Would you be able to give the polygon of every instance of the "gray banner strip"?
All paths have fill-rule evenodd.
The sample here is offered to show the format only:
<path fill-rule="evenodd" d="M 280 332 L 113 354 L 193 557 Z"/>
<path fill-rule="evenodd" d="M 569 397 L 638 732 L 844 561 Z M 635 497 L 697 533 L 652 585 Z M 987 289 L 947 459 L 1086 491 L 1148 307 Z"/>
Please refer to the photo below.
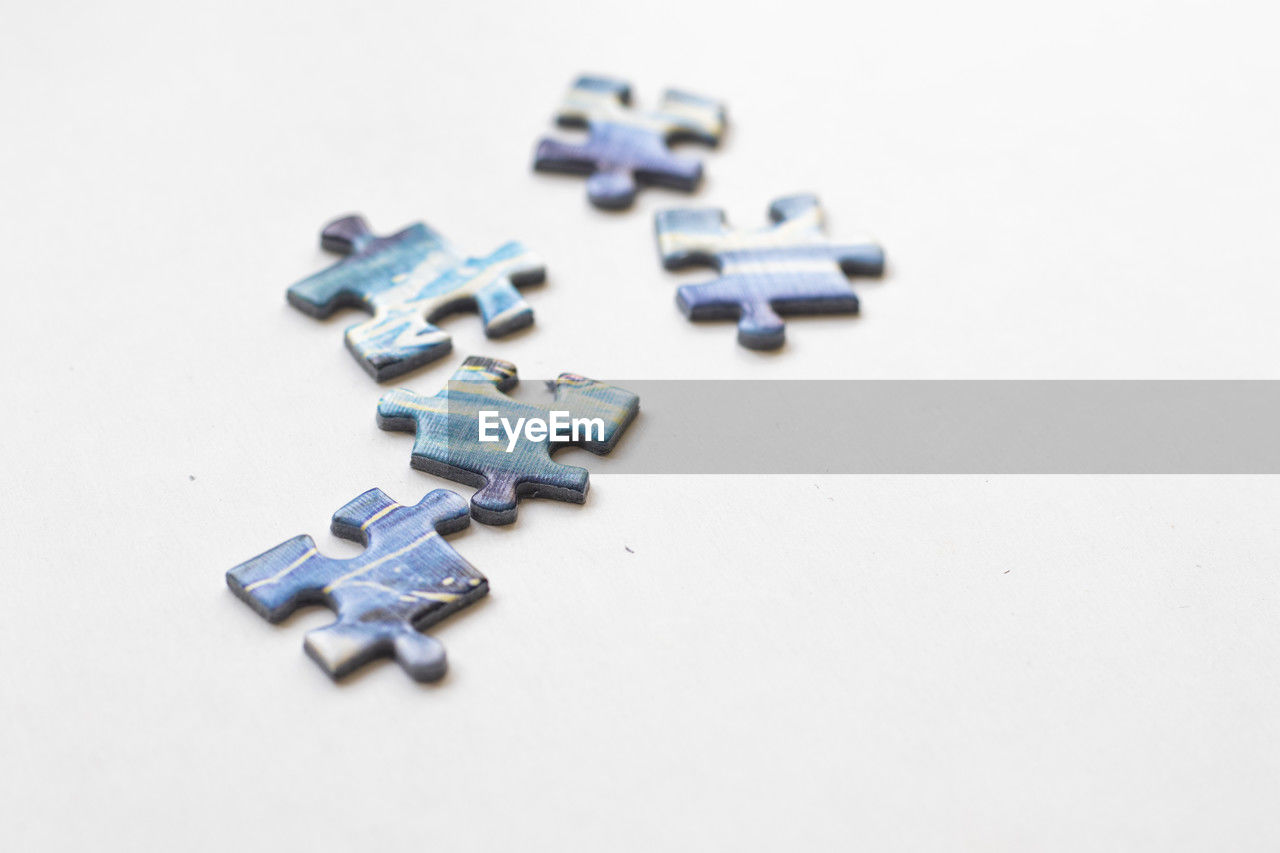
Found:
<path fill-rule="evenodd" d="M 610 457 L 590 464 L 577 451 L 560 455 L 560 461 L 586 464 L 600 474 L 1280 474 L 1280 381 L 610 381 L 641 395 L 641 414 Z M 548 406 L 547 396 L 526 380 L 521 397 Z"/>

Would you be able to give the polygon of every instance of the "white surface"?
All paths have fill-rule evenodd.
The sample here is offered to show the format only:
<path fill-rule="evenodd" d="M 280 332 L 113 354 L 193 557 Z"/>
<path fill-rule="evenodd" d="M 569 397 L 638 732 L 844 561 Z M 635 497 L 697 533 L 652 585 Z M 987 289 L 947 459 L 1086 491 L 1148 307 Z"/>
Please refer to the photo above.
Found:
<path fill-rule="evenodd" d="M 551 282 L 531 295 L 538 326 L 513 340 L 486 344 L 473 316 L 448 322 L 458 350 L 511 358 L 528 378 L 572 370 L 599 377 L 1277 377 L 1279 317 L 1274 19 L 1260 4 L 780 4 L 484 4 L 218 4 L 8 5 L 0 35 L 5 332 L 3 628 L 7 669 L 0 695 L 0 820 L 6 849 L 662 850 L 667 849 L 1275 850 L 1280 844 L 1280 738 L 1276 478 L 621 478 L 596 459 L 588 506 L 528 502 L 514 529 L 473 528 L 454 541 L 492 580 L 492 597 L 436 630 L 452 659 L 446 682 L 423 689 L 386 664 L 335 688 L 301 652 L 302 633 L 330 618 L 316 609 L 275 628 L 222 587 L 226 568 L 298 532 L 309 531 L 334 555 L 356 550 L 321 534 L 334 508 L 374 483 L 405 500 L 443 483 L 408 469 L 409 438 L 373 428 L 376 388 L 339 344 L 350 315 L 320 324 L 286 307 L 284 286 L 327 263 L 315 240 L 328 217 L 359 209 L 383 232 L 424 217 L 473 251 L 518 236 L 547 257 Z M 893 272 L 883 284 L 862 284 L 862 319 L 792 320 L 789 350 L 769 357 L 735 347 L 731 325 L 691 326 L 676 312 L 649 233 L 652 210 L 687 203 L 724 205 L 738 224 L 759 224 L 770 197 L 805 188 L 822 194 L 834 234 L 867 227 L 888 247 Z M 646 105 L 669 83 L 725 97 L 733 124 L 698 197 L 648 190 L 630 215 L 593 212 L 580 180 L 532 175 L 528 161 L 564 87 L 580 69 L 627 75 Z M 440 385 L 456 357 L 405 380 L 422 391 Z"/>

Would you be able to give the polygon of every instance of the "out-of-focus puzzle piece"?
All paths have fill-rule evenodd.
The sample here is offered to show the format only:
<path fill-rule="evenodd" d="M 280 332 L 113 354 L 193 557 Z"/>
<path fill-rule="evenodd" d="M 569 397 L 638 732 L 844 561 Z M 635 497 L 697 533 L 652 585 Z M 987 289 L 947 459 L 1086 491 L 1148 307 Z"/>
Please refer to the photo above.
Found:
<path fill-rule="evenodd" d="M 360 307 L 374 317 L 346 329 L 345 343 L 366 371 L 378 381 L 388 380 L 448 354 L 452 347 L 450 336 L 433 323 L 459 310 L 477 310 L 488 337 L 498 337 L 532 324 L 533 312 L 516 288 L 544 281 L 545 265 L 519 242 L 508 242 L 486 256 L 463 258 L 440 233 L 418 222 L 388 237 L 375 237 L 362 217 L 354 215 L 337 219 L 324 228 L 320 242 L 326 250 L 346 256 L 333 265 L 291 286 L 286 294 L 290 304 L 316 318 L 325 318 L 341 307 Z"/>
<path fill-rule="evenodd" d="M 579 145 L 544 137 L 537 146 L 534 167 L 538 171 L 589 175 L 587 185 L 589 200 L 600 209 L 623 210 L 633 203 L 639 184 L 664 186 L 689 192 L 697 188 L 702 176 L 702 164 L 697 159 L 673 154 L 667 145 L 681 141 L 694 141 L 715 147 L 722 137 L 727 123 L 723 104 L 702 96 L 671 89 L 665 91 L 658 111 L 642 111 L 631 108 L 631 89 L 625 81 L 596 76 L 581 76 L 575 81 L 561 105 L 555 120 L 562 127 L 586 128 L 589 138 Z"/>
<path fill-rule="evenodd" d="M 488 524 L 509 524 L 516 520 L 518 497 L 536 496 L 583 504 L 588 490 L 588 472 L 585 468 L 557 463 L 551 457 L 552 448 L 575 445 L 600 455 L 611 451 L 638 411 L 639 397 L 624 389 L 565 372 L 549 385 L 555 396 L 549 408 L 517 401 L 504 394 L 518 383 L 515 364 L 473 355 L 460 366 L 444 390 L 428 398 L 402 388 L 384 395 L 378 404 L 377 423 L 383 429 L 416 432 L 411 459 L 412 467 L 478 488 L 470 503 L 475 520 Z M 538 439 L 521 428 L 521 420 L 540 419 L 553 428 Z M 492 413 L 486 416 L 492 441 L 480 441 L 481 412 Z M 552 413 L 562 414 L 565 424 L 555 425 Z M 513 441 L 508 428 L 518 435 Z"/>
<path fill-rule="evenodd" d="M 884 250 L 868 236 L 846 243 L 832 243 L 825 234 L 823 212 L 816 195 L 796 195 L 777 199 L 768 208 L 772 225 L 763 229 L 741 230 L 728 227 L 723 211 L 716 209 L 685 209 L 660 211 L 655 218 L 658 247 L 664 266 L 670 270 L 699 265 L 714 267 L 721 275 L 716 281 L 679 287 L 677 301 L 680 308 L 691 320 L 737 318 L 739 344 L 761 350 L 778 349 L 785 342 L 785 325 L 781 315 L 826 314 L 857 314 L 860 303 L 845 276 L 882 276 L 885 262 Z"/>
<path fill-rule="evenodd" d="M 340 678 L 373 658 L 390 655 L 417 681 L 432 681 L 444 676 L 447 666 L 443 644 L 420 631 L 487 594 L 488 581 L 441 537 L 469 524 L 467 501 L 453 491 L 438 488 L 413 506 L 403 506 L 375 487 L 356 498 L 333 514 L 332 533 L 366 545 L 364 553 L 352 559 L 334 559 L 320 555 L 312 538 L 302 534 L 228 571 L 226 578 L 231 590 L 267 620 L 278 623 L 303 604 L 319 603 L 337 612 L 337 622 L 306 634 L 304 646 L 308 654 L 333 678 Z"/>

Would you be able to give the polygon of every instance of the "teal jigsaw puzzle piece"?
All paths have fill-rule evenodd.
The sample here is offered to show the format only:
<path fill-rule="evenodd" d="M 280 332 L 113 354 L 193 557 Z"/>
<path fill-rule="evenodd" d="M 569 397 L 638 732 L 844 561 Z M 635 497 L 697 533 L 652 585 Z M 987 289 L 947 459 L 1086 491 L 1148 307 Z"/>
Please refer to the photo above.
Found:
<path fill-rule="evenodd" d="M 517 385 L 516 365 L 504 361 L 474 356 L 465 360 L 444 390 L 429 398 L 401 388 L 384 395 L 377 406 L 377 423 L 383 429 L 416 432 L 411 459 L 412 467 L 478 488 L 470 503 L 473 518 L 485 524 L 507 524 L 515 522 L 519 497 L 545 497 L 582 504 L 588 491 L 588 473 L 585 468 L 557 463 L 550 456 L 557 447 L 576 446 L 600 455 L 611 451 L 639 410 L 639 396 L 620 388 L 566 372 L 550 383 L 555 403 L 547 408 L 515 400 L 502 393 Z M 534 422 L 540 422 L 547 428 L 539 435 Z"/>
<path fill-rule="evenodd" d="M 302 534 L 230 570 L 225 577 L 231 590 L 267 620 L 277 623 L 305 604 L 322 604 L 337 612 L 337 622 L 306 634 L 304 649 L 331 677 L 338 679 L 378 656 L 392 656 L 417 681 L 434 681 L 443 676 L 448 665 L 443 644 L 420 631 L 488 594 L 488 581 L 441 537 L 469 525 L 468 504 L 458 493 L 443 489 L 432 491 L 414 506 L 400 505 L 379 489 L 370 489 L 332 515 L 333 534 L 365 545 L 365 552 L 352 559 L 334 559 L 320 555 L 312 537 Z"/>
<path fill-rule="evenodd" d="M 777 199 L 769 206 L 771 225 L 762 229 L 728 228 L 723 211 L 716 209 L 663 210 L 654 217 L 657 243 L 664 266 L 671 271 L 693 266 L 711 266 L 721 277 L 710 282 L 679 287 L 676 303 L 691 320 L 737 319 L 739 344 L 752 349 L 770 350 L 782 347 L 785 341 L 784 315 L 857 314 L 860 302 L 845 276 L 882 276 L 886 257 L 882 248 L 868 236 L 837 245 L 825 235 L 823 208 L 814 195 L 796 195 Z"/>
<path fill-rule="evenodd" d="M 324 319 L 342 307 L 357 307 L 373 315 L 369 320 L 350 326 L 345 333 L 346 345 L 365 370 L 378 381 L 394 378 L 451 352 L 451 337 L 433 323 L 456 311 L 475 310 L 480 314 L 487 337 L 501 337 L 533 323 L 533 312 L 516 288 L 544 282 L 545 266 L 519 242 L 508 242 L 484 257 L 463 257 L 438 232 L 419 222 L 387 237 L 374 236 L 361 216 L 345 216 L 330 223 L 322 232 L 321 243 L 325 249 L 345 256 L 342 260 L 288 288 L 288 303 L 311 316 Z"/>

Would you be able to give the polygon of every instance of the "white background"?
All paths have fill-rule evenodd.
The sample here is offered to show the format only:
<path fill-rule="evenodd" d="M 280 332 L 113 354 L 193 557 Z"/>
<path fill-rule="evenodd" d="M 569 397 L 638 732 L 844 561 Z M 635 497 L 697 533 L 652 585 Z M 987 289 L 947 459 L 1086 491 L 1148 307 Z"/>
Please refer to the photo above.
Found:
<path fill-rule="evenodd" d="M 433 631 L 450 650 L 450 676 L 425 688 L 383 663 L 337 687 L 301 652 L 302 634 L 331 618 L 318 608 L 272 627 L 224 589 L 225 569 L 292 535 L 310 531 L 335 556 L 357 551 L 325 534 L 331 511 L 373 484 L 406 501 L 445 483 L 408 468 L 410 438 L 374 428 L 375 387 L 340 344 L 350 314 L 319 323 L 285 306 L 285 287 L 330 262 L 316 239 L 330 217 L 358 210 L 382 233 L 423 218 L 475 253 L 519 237 L 547 258 L 550 283 L 530 294 L 538 324 L 515 339 L 487 343 L 472 315 L 447 321 L 457 353 L 402 383 L 430 393 L 469 352 L 513 359 L 530 379 L 569 370 L 600 378 L 1278 378 L 1277 23 L 1263 4 L 1173 3 L 582 4 L 6 3 L 0 32 L 4 399 L 0 845 L 7 849 L 384 850 L 1273 850 L 1280 846 L 1280 612 L 1276 569 L 1278 480 L 1270 478 L 701 478 L 612 476 L 597 458 L 587 506 L 528 501 L 511 529 L 474 527 L 453 541 L 491 579 L 492 596 Z M 686 203 L 724 206 L 737 225 L 761 224 L 769 198 L 804 189 L 821 194 L 834 236 L 868 228 L 887 246 L 892 269 L 883 283 L 862 283 L 863 317 L 790 321 L 788 348 L 769 356 L 736 347 L 731 324 L 687 324 L 651 243 L 652 211 Z M 650 189 L 622 216 L 592 210 L 581 179 L 533 175 L 530 156 L 565 87 L 580 70 L 627 76 L 644 106 L 671 84 L 725 98 L 732 127 L 696 197 Z"/>

